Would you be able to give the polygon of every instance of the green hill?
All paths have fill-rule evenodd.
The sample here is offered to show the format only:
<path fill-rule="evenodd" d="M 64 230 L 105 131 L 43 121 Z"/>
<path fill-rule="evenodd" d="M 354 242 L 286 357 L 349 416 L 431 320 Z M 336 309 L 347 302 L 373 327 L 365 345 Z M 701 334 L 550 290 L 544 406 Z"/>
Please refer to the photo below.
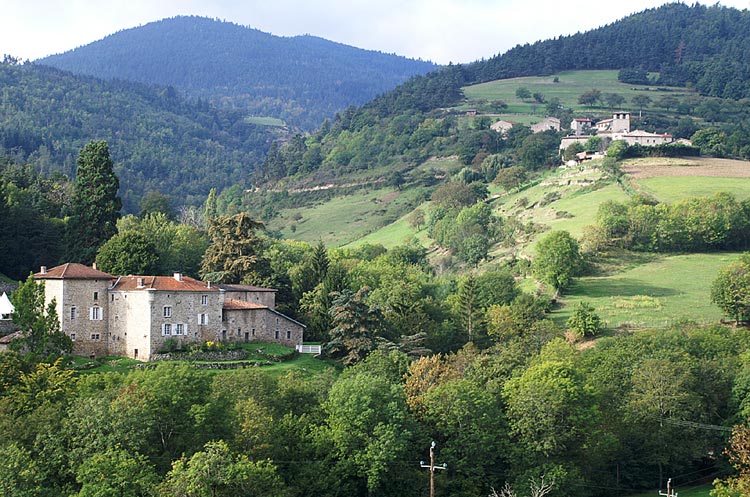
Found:
<path fill-rule="evenodd" d="M 380 94 L 390 90 L 411 76 L 434 70 L 437 66 L 431 63 L 373 51 L 363 50 L 311 36 L 280 37 L 228 22 L 193 16 L 185 16 L 161 20 L 115 33 L 103 39 L 65 53 L 44 58 L 36 62 L 73 72 L 107 79 L 117 79 L 174 87 L 193 97 L 201 98 L 223 107 L 243 109 L 250 114 L 279 118 L 292 125 L 311 129 L 319 126 L 322 121 L 349 106 L 363 104 Z"/>

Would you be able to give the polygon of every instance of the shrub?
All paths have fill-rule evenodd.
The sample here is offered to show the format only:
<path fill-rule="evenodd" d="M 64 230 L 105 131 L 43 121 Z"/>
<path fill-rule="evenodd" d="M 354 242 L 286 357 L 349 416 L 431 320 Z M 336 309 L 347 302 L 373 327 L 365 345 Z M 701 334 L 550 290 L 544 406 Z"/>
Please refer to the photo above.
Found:
<path fill-rule="evenodd" d="M 589 304 L 582 301 L 576 307 L 572 316 L 568 319 L 567 324 L 568 329 L 580 338 L 587 336 L 594 336 L 599 333 L 602 327 L 600 317 L 595 313 L 595 309 Z"/>

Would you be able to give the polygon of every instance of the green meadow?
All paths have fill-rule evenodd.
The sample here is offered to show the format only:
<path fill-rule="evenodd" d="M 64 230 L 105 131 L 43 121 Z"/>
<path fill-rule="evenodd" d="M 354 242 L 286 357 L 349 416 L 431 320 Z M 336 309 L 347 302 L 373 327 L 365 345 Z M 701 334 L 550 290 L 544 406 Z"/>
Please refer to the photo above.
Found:
<path fill-rule="evenodd" d="M 660 201 L 669 203 L 689 197 L 701 197 L 710 196 L 718 192 L 728 192 L 740 200 L 750 198 L 750 178 L 730 178 L 714 177 L 686 176 L 684 177 L 659 177 L 639 179 L 637 182 L 642 190 Z"/>
<path fill-rule="evenodd" d="M 684 88 L 669 88 L 646 85 L 637 85 L 622 83 L 617 80 L 617 70 L 597 70 L 595 71 L 568 71 L 545 77 L 527 77 L 499 80 L 466 87 L 462 90 L 468 101 L 458 109 L 479 108 L 485 102 L 503 100 L 509 107 L 501 112 L 510 114 L 544 115 L 544 105 L 529 100 L 523 101 L 516 97 L 515 93 L 518 87 L 528 88 L 532 94 L 536 92 L 542 93 L 549 100 L 557 96 L 561 104 L 578 112 L 591 112 L 591 108 L 577 103 L 580 95 L 592 89 L 597 89 L 603 93 L 616 93 L 626 98 L 626 103 L 622 106 L 637 114 L 638 109 L 633 109 L 630 101 L 634 95 L 648 95 L 654 102 L 666 95 L 673 96 L 679 100 L 694 93 Z M 609 109 L 605 106 L 595 108 L 600 111 Z M 554 82 L 556 77 L 559 82 Z"/>
<path fill-rule="evenodd" d="M 390 188 L 368 191 L 361 190 L 348 195 L 333 198 L 310 207 L 286 210 L 269 225 L 270 229 L 279 229 L 284 237 L 311 242 L 321 240 L 329 247 L 336 247 L 348 244 L 393 223 L 403 216 L 404 212 L 411 212 L 424 192 L 421 188 L 400 191 Z M 292 232 L 292 225 L 296 226 Z"/>
<path fill-rule="evenodd" d="M 739 253 L 723 253 L 671 255 L 626 253 L 620 254 L 610 262 L 612 266 L 603 269 L 604 274 L 577 278 L 560 299 L 562 307 L 553 312 L 553 318 L 561 324 L 565 323 L 577 303 L 584 300 L 593 306 L 608 328 L 627 327 L 641 328 L 650 327 L 664 327 L 680 321 L 717 322 L 722 318 L 722 313 L 710 300 L 710 287 L 719 269 L 738 258 Z"/>

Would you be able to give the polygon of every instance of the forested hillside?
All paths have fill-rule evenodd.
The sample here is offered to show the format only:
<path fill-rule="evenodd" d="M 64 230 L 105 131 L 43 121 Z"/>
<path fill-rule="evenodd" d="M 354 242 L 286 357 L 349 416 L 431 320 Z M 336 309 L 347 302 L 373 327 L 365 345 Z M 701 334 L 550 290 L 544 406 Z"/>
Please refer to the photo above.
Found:
<path fill-rule="evenodd" d="M 408 59 L 394 55 L 359 49 L 311 36 L 280 37 L 232 23 L 198 17 L 175 17 L 116 33 L 101 40 L 65 53 L 45 58 L 38 62 L 78 73 L 109 79 L 120 79 L 176 87 L 194 97 L 200 97 L 229 108 L 241 108 L 252 114 L 278 117 L 293 125 L 314 128 L 326 118 L 351 105 L 360 105 L 389 90 L 415 74 L 423 74 L 436 68 L 432 63 Z"/>
<path fill-rule="evenodd" d="M 90 77 L 77 76 L 52 68 L 34 64 L 17 65 L 6 63 L 0 66 L 0 153 L 16 164 L 32 163 L 43 173 L 61 172 L 72 178 L 76 156 L 84 144 L 94 139 L 106 139 L 110 145 L 121 187 L 121 194 L 126 212 L 135 210 L 142 195 L 150 190 L 177 195 L 181 204 L 200 203 L 212 187 L 221 188 L 234 184 L 244 184 L 253 173 L 253 168 L 262 161 L 269 143 L 277 136 L 275 129 L 246 123 L 243 113 L 217 110 L 204 102 L 191 103 L 181 98 L 172 90 L 119 81 L 107 82 Z"/>
<path fill-rule="evenodd" d="M 473 130 L 460 123 L 458 104 L 464 102 L 463 88 L 480 83 L 521 76 L 558 74 L 562 71 L 580 69 L 611 69 L 644 74 L 648 71 L 661 71 L 658 81 L 646 79 L 640 83 L 670 86 L 687 86 L 698 91 L 685 107 L 677 109 L 677 101 L 664 99 L 663 105 L 647 95 L 647 100 L 670 111 L 636 124 L 686 137 L 678 128 L 678 117 L 688 115 L 694 116 L 689 123 L 693 132 L 699 123 L 716 123 L 727 118 L 724 107 L 742 111 L 745 106 L 724 102 L 750 96 L 750 58 L 750 12 L 719 6 L 671 4 L 634 15 L 607 26 L 584 33 L 516 47 L 491 59 L 466 65 L 450 65 L 427 75 L 415 77 L 388 93 L 359 108 L 346 110 L 329 126 L 321 129 L 304 143 L 295 142 L 278 152 L 272 148 L 261 173 L 268 180 L 277 180 L 290 175 L 315 173 L 321 182 L 368 170 L 398 169 L 405 171 L 417 166 L 429 156 L 459 154 L 466 165 L 502 151 L 509 145 L 488 129 L 492 121 L 477 121 Z M 570 120 L 568 107 L 547 100 L 540 93 L 541 112 Z M 744 136 L 744 116 L 732 115 L 732 128 L 725 131 L 728 136 L 738 130 Z M 597 109 L 588 111 L 606 115 L 614 109 L 601 101 Z M 508 101 L 484 102 L 489 107 L 506 108 Z M 513 148 L 521 145 L 518 135 L 511 135 L 508 140 Z M 532 167 L 543 165 L 546 158 L 532 160 Z M 653 88 L 663 96 L 675 89 Z M 736 148 L 738 157 L 746 142 L 744 137 Z"/>

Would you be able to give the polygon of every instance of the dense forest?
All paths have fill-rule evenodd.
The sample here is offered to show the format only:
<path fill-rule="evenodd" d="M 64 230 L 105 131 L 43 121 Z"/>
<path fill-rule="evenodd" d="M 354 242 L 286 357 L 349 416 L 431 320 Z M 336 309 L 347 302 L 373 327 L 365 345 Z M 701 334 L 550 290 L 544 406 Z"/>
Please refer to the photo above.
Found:
<path fill-rule="evenodd" d="M 36 64 L 15 65 L 12 61 L 0 64 L 0 153 L 4 161 L 22 165 L 30 162 L 43 174 L 61 173 L 72 179 L 75 172 L 74 164 L 79 149 L 91 139 L 106 139 L 111 146 L 122 188 L 121 195 L 126 212 L 136 210 L 142 196 L 150 191 L 179 195 L 183 204 L 201 203 L 212 187 L 222 188 L 234 184 L 246 184 L 252 181 L 253 169 L 262 161 L 268 146 L 278 135 L 274 128 L 253 125 L 244 121 L 244 114 L 236 111 L 220 111 L 204 102 L 191 102 L 179 97 L 173 89 L 149 87 L 142 84 L 119 81 L 106 82 L 95 78 L 79 76 Z"/>
<path fill-rule="evenodd" d="M 280 37 L 228 22 L 198 17 L 174 17 L 119 32 L 98 41 L 65 53 L 41 59 L 39 63 L 85 75 L 176 87 L 190 96 L 205 99 L 221 107 L 240 109 L 252 115 L 279 117 L 291 125 L 313 130 L 326 118 L 351 105 L 361 105 L 378 95 L 387 92 L 410 77 L 434 70 L 437 66 L 432 63 L 351 47 L 312 36 Z"/>

